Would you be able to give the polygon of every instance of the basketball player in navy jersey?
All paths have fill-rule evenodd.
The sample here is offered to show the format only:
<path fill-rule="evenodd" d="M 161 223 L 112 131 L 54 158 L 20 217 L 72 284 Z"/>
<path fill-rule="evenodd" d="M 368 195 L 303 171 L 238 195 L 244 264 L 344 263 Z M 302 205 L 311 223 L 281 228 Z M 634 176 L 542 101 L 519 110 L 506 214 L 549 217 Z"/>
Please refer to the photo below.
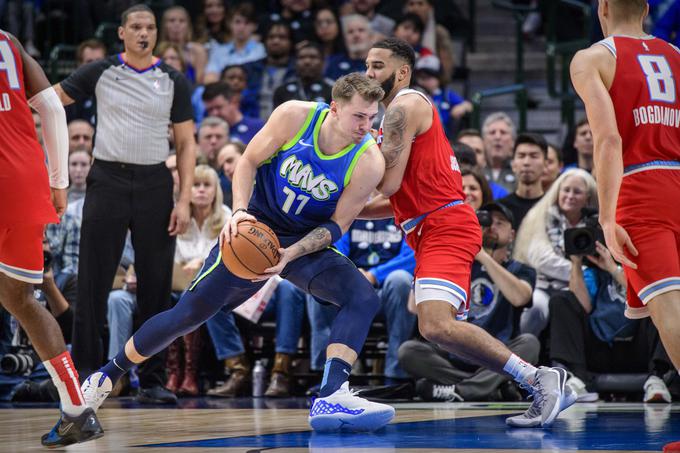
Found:
<path fill-rule="evenodd" d="M 310 410 L 309 422 L 316 431 L 343 429 L 366 431 L 380 428 L 392 419 L 395 410 L 390 406 L 369 402 L 349 392 L 347 380 L 379 306 L 379 299 L 371 285 L 349 259 L 329 248 L 349 227 L 384 174 L 384 159 L 369 132 L 384 93 L 379 84 L 358 73 L 352 73 L 338 80 L 333 87 L 331 104 L 289 101 L 277 108 L 261 131 L 252 140 L 238 163 L 233 179 L 233 215 L 220 234 L 220 242 L 229 241 L 237 234 L 237 223 L 258 219 L 274 230 L 282 245 L 280 262 L 255 281 L 239 279 L 222 264 L 220 247 L 216 244 L 205 261 L 203 268 L 175 307 L 150 319 L 138 330 L 114 359 L 86 380 L 82 388 L 87 403 L 96 410 L 104 400 L 114 384 L 127 370 L 168 346 L 174 339 L 194 330 L 224 306 L 233 309 L 253 295 L 269 277 L 279 274 L 318 299 L 340 307 L 332 326 L 320 395 Z"/>

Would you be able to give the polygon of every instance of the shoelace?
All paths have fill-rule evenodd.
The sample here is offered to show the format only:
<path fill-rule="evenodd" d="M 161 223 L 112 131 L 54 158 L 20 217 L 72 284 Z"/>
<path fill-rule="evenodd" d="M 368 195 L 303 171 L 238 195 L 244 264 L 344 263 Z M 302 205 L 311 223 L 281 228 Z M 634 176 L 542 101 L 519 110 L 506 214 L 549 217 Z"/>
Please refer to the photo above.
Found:
<path fill-rule="evenodd" d="M 459 395 L 455 393 L 455 387 L 452 385 L 433 385 L 433 399 L 442 399 L 448 401 L 454 401 L 458 399 L 463 399 Z"/>
<path fill-rule="evenodd" d="M 528 418 L 534 418 L 541 415 L 540 408 L 542 405 L 544 399 L 542 383 L 538 379 L 534 386 L 527 384 L 521 382 L 519 386 L 530 393 L 530 396 L 533 400 L 531 405 L 524 414 Z"/>

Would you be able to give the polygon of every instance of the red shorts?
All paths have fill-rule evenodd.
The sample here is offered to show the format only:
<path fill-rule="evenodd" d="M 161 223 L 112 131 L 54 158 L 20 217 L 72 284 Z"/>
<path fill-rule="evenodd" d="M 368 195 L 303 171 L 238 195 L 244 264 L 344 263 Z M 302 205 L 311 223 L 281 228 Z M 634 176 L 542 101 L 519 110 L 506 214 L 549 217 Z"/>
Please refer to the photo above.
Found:
<path fill-rule="evenodd" d="M 475 214 L 472 208 L 465 203 L 433 212 L 423 219 L 407 237 L 407 242 L 414 251 L 416 260 L 415 279 L 416 304 L 428 300 L 443 300 L 452 304 L 457 310 L 457 319 L 466 320 L 469 309 L 469 294 L 472 264 L 481 247 L 482 234 Z"/>
<path fill-rule="evenodd" d="M 42 242 L 44 230 L 44 225 L 33 225 L 29 226 L 0 227 L 0 271 L 12 278 L 29 283 L 37 284 L 42 283 L 43 275 L 43 253 Z"/>
<path fill-rule="evenodd" d="M 624 268 L 628 283 L 626 316 L 635 319 L 650 316 L 646 304 L 654 297 L 667 292 L 680 289 L 680 210 L 675 205 L 680 197 L 680 170 L 647 170 L 624 177 L 620 192 L 619 203 L 617 210 L 617 222 L 625 228 L 638 252 L 638 257 L 627 255 L 637 265 L 638 269 Z"/>

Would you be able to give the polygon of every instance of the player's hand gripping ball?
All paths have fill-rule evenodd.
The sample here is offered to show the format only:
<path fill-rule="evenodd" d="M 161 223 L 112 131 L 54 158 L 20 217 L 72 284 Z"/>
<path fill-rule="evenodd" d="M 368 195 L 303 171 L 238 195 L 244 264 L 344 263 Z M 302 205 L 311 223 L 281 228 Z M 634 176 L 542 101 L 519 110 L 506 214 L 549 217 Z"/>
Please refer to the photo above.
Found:
<path fill-rule="evenodd" d="M 266 225 L 260 222 L 244 221 L 238 223 L 238 233 L 230 242 L 224 241 L 222 245 L 222 260 L 231 273 L 243 279 L 251 280 L 262 274 L 267 269 L 278 264 L 280 257 L 279 251 L 280 243 L 274 232 Z"/>

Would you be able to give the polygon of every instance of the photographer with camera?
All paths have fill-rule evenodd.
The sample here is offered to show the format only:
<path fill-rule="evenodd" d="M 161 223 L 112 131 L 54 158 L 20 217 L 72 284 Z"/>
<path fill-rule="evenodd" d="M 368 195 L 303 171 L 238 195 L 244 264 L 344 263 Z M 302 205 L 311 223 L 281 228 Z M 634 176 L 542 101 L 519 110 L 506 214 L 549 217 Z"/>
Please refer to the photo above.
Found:
<path fill-rule="evenodd" d="M 537 270 L 537 280 L 532 307 L 525 309 L 521 318 L 520 327 L 521 333 L 531 333 L 540 338 L 541 333 L 547 326 L 549 319 L 549 299 L 552 294 L 568 287 L 572 264 L 565 254 L 564 231 L 569 228 L 585 226 L 582 208 L 597 208 L 596 184 L 592 176 L 583 169 L 570 169 L 559 177 L 544 196 L 527 214 L 519 229 L 514 249 L 514 259 L 527 264 Z"/>
<path fill-rule="evenodd" d="M 649 376 L 644 385 L 644 402 L 671 402 L 671 396 L 661 376 L 671 368 L 670 362 L 660 341 L 658 332 L 649 318 L 642 320 L 631 320 L 624 316 L 626 297 L 626 279 L 621 267 L 614 260 L 610 252 L 603 244 L 601 230 L 595 218 L 595 231 L 587 231 L 588 227 L 580 232 L 566 230 L 565 237 L 566 248 L 572 265 L 570 275 L 568 291 L 560 291 L 550 298 L 550 358 L 553 363 L 574 373 L 567 383 L 578 396 L 578 401 L 595 401 L 598 394 L 587 392 L 584 382 L 590 382 L 592 373 L 612 373 L 650 372 Z"/>
<path fill-rule="evenodd" d="M 484 329 L 505 344 L 514 353 L 533 364 L 537 363 L 541 345 L 537 338 L 530 334 L 517 335 L 519 310 L 530 303 L 537 272 L 530 267 L 511 259 L 509 249 L 515 234 L 513 227 L 514 217 L 509 208 L 500 203 L 488 203 L 477 212 L 479 222 L 483 229 L 483 246 L 476 256 L 471 275 L 469 321 Z M 417 380 L 416 391 L 423 400 L 460 400 L 469 401 L 492 400 L 517 400 L 521 397 L 510 377 L 470 363 L 444 351 L 434 344 L 412 339 L 404 343 L 399 350 L 400 365 Z"/>

